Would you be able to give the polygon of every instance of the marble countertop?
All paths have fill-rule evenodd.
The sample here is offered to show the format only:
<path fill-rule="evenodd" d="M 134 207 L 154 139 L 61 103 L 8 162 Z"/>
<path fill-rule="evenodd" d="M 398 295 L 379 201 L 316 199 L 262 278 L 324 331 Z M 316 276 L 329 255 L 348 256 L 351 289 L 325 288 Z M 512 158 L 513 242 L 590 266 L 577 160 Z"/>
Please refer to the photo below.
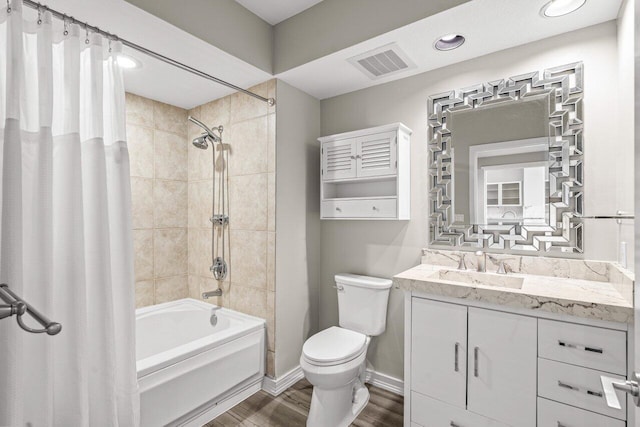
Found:
<path fill-rule="evenodd" d="M 421 264 L 393 277 L 394 287 L 409 291 L 419 291 L 434 295 L 479 301 L 518 308 L 530 309 L 594 319 L 624 323 L 633 323 L 633 304 L 632 291 L 633 283 L 625 284 L 622 290 L 619 284 L 590 280 L 585 280 L 563 277 L 516 273 L 510 273 L 506 276 L 493 273 L 477 273 L 494 277 L 488 278 L 499 284 L 505 277 L 522 278 L 522 288 L 511 288 L 493 285 L 485 285 L 478 281 L 467 283 L 444 279 L 437 271 L 442 270 L 450 270 L 455 277 L 455 268 L 439 265 Z"/>

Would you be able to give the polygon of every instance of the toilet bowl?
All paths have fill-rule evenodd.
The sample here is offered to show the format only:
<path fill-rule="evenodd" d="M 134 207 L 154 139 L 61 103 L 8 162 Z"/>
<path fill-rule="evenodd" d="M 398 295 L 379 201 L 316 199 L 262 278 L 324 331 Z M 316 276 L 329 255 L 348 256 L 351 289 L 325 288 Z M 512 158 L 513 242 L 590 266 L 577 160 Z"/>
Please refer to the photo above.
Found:
<path fill-rule="evenodd" d="M 315 335 L 305 342 L 300 362 L 301 367 L 307 379 L 314 387 L 309 417 L 307 421 L 307 427 L 333 426 L 340 427 L 349 425 L 358 415 L 369 401 L 369 393 L 364 384 L 366 353 L 370 338 L 357 332 L 337 327 L 332 327 Z"/>
<path fill-rule="evenodd" d="M 336 275 L 336 285 L 338 292 L 340 327 L 331 327 L 312 336 L 305 342 L 300 360 L 300 365 L 308 381 L 314 386 L 309 414 L 306 427 L 346 427 L 351 424 L 368 403 L 369 393 L 364 384 L 367 350 L 372 336 L 378 335 L 384 331 L 386 323 L 386 312 L 389 290 L 391 286 L 390 280 L 348 274 Z"/>

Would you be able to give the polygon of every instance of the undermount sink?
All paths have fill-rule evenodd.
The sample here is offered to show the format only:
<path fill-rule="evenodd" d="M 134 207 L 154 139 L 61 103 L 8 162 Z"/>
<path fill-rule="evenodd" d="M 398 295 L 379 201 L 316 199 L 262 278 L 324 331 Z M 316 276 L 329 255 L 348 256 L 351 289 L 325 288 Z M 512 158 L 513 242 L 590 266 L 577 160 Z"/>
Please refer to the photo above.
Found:
<path fill-rule="evenodd" d="M 521 277 L 517 277 L 506 275 L 501 275 L 489 273 L 484 273 L 472 271 L 454 270 L 439 270 L 430 276 L 435 279 L 478 285 L 499 287 L 517 289 L 521 289 L 523 284 L 524 279 Z"/>

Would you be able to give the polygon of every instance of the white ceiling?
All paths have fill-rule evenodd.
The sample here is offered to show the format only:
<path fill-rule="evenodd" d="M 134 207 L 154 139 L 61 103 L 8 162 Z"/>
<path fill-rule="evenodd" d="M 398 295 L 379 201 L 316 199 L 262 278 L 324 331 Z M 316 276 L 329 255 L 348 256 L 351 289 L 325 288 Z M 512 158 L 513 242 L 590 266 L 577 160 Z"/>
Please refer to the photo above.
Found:
<path fill-rule="evenodd" d="M 235 1 L 270 24 L 275 25 L 305 10 L 322 1 L 323 0 L 237 0 Z"/>
<path fill-rule="evenodd" d="M 561 18 L 546 19 L 539 16 L 539 9 L 548 0 L 476 0 L 419 21 L 287 71 L 275 76 L 321 100 L 330 97 L 420 73 L 490 53 L 617 18 L 622 0 L 590 0 L 576 12 Z M 246 88 L 274 77 L 122 0 L 55 0 L 51 6 L 145 47 L 241 87 Z M 125 71 L 125 83 L 127 91 L 184 108 L 190 108 L 230 94 L 232 90 L 136 52 L 130 52 L 143 63 L 143 68 Z M 373 81 L 347 62 L 347 58 L 395 41 L 417 65 L 416 69 Z M 458 32 L 466 36 L 467 41 L 461 48 L 448 52 L 436 52 L 431 46 L 435 38 L 453 32 Z M 272 0 L 286 4 L 310 4 L 316 0 Z M 237 0 L 243 2 L 265 3 L 267 0 Z"/>

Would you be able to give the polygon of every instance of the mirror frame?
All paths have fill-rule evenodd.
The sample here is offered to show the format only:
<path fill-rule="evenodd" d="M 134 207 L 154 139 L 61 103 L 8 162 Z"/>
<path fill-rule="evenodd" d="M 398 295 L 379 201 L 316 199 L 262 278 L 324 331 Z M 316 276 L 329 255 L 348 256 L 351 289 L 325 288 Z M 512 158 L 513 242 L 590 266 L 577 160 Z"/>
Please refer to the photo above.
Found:
<path fill-rule="evenodd" d="M 577 62 L 543 70 L 541 78 L 538 71 L 429 96 L 428 104 L 429 139 L 428 143 L 429 211 L 430 246 L 440 248 L 479 248 L 510 251 L 534 251 L 576 253 L 583 253 L 583 239 L 584 225 L 582 221 L 584 203 L 583 184 L 584 159 L 583 122 L 583 62 Z M 452 113 L 460 110 L 481 108 L 487 105 L 514 101 L 548 93 L 549 105 L 549 174 L 550 188 L 547 202 L 549 206 L 549 225 L 484 225 L 478 224 L 462 225 L 454 224 L 453 191 L 454 162 L 451 155 L 452 137 L 448 124 Z"/>

